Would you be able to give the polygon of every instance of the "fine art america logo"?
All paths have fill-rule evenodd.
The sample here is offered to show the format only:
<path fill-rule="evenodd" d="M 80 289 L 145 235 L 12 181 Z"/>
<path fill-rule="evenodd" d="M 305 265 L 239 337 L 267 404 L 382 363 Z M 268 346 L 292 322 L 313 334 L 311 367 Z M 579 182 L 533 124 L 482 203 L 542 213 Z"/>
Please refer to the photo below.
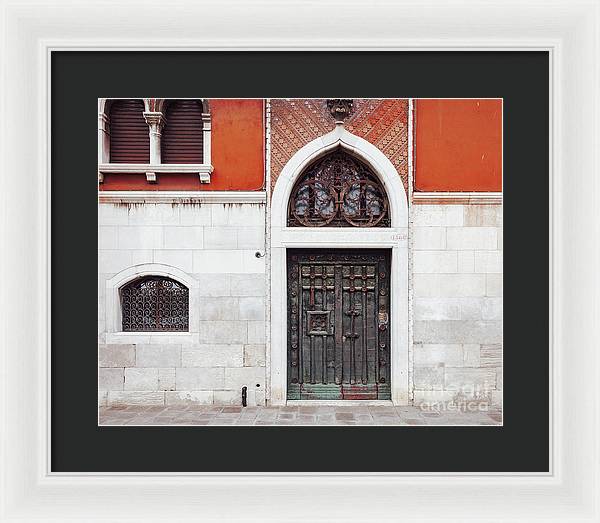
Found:
<path fill-rule="evenodd" d="M 492 400 L 492 390 L 488 388 L 487 383 L 482 386 L 470 387 L 467 386 L 463 387 L 454 395 L 450 401 L 424 401 L 416 405 L 424 412 L 433 412 L 437 413 L 444 412 L 485 412 L 489 411 Z"/>

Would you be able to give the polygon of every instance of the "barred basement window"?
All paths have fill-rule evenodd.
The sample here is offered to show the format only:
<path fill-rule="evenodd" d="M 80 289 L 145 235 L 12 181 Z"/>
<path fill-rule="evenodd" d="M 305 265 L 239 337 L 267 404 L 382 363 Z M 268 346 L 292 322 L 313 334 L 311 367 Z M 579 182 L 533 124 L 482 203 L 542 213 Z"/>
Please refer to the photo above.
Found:
<path fill-rule="evenodd" d="M 120 292 L 122 317 L 122 331 L 189 331 L 189 291 L 187 287 L 169 278 L 154 276 L 150 276 L 137 279 L 122 287 Z"/>
<path fill-rule="evenodd" d="M 390 221 L 387 196 L 385 190 L 375 174 L 367 165 L 342 150 L 337 150 L 311 164 L 299 178 L 290 197 L 288 213 L 288 227 L 390 227 Z"/>

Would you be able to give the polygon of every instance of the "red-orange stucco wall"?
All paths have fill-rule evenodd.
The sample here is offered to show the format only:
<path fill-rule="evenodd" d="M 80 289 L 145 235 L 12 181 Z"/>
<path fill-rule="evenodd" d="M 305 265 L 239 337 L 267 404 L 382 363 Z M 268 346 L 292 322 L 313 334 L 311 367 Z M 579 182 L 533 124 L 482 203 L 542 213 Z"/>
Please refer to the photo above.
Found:
<path fill-rule="evenodd" d="M 439 100 L 434 98 L 415 101 L 415 191 L 502 191 L 502 99 Z"/>
<path fill-rule="evenodd" d="M 100 185 L 100 190 L 242 190 L 246 191 L 263 189 L 264 183 L 264 157 L 265 153 L 264 118 L 264 100 L 224 99 L 209 99 L 212 125 L 211 138 L 212 144 L 211 153 L 214 170 L 209 184 L 200 184 L 198 175 L 174 175 L 158 174 L 158 183 L 154 184 L 147 183 L 144 175 L 106 175 L 104 183 Z"/>
<path fill-rule="evenodd" d="M 209 189 L 216 190 L 260 190 L 264 185 L 264 158 L 265 154 L 264 139 L 264 100 L 252 100 L 216 99 L 210 101 L 212 117 L 212 153 L 214 170 Z"/>

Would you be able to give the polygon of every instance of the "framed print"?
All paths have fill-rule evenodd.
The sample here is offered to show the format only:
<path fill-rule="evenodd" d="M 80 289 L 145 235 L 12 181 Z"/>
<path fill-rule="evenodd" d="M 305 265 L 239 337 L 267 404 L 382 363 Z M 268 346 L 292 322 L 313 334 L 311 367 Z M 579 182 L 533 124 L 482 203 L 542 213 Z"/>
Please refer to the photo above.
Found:
<path fill-rule="evenodd" d="M 99 101 L 99 362 L 99 426 L 242 426 L 502 425 L 502 98 L 206 99 L 103 99 Z"/>
<path fill-rule="evenodd" d="M 592 2 L 521 3 L 517 6 L 433 2 L 432 6 L 323 4 L 318 15 L 297 5 L 241 3 L 120 4 L 117 11 L 96 2 L 69 4 L 57 0 L 42 6 L 27 2 L 3 3 L 2 250 L 2 488 L 0 520 L 102 520 L 310 521 L 428 519 L 599 521 L 597 402 L 600 396 L 596 325 L 598 201 L 598 9 Z"/>
<path fill-rule="evenodd" d="M 356 53 L 68 53 L 54 52 L 51 63 L 53 83 L 74 87 L 52 91 L 52 106 L 66 132 L 54 132 L 52 168 L 65 174 L 52 182 L 54 209 L 66 213 L 53 230 L 54 242 L 65 242 L 98 214 L 98 233 L 79 240 L 78 254 L 53 267 L 56 308 L 72 311 L 67 323 L 54 323 L 52 397 L 59 398 L 52 410 L 52 471 L 191 472 L 298 472 L 525 471 L 548 472 L 547 398 L 541 397 L 533 413 L 517 400 L 520 383 L 538 389 L 547 388 L 547 343 L 531 343 L 516 365 L 503 365 L 502 348 L 522 330 L 503 327 L 503 300 L 510 326 L 524 317 L 544 325 L 543 307 L 526 314 L 512 284 L 502 290 L 503 235 L 510 253 L 523 244 L 539 267 L 545 265 L 545 237 L 525 238 L 512 229 L 503 234 L 503 201 L 516 208 L 519 197 L 512 182 L 503 183 L 503 166 L 510 170 L 527 144 L 528 172 L 543 174 L 547 168 L 545 131 L 548 55 L 495 53 L 443 57 L 466 76 L 474 65 L 493 73 L 484 84 L 459 87 L 463 98 L 392 98 L 378 87 L 379 98 L 259 98 L 259 85 L 234 98 L 219 81 L 230 71 L 240 74 L 267 63 L 305 78 L 318 73 L 322 86 L 333 80 L 332 61 L 356 68 L 360 62 L 414 74 L 414 89 L 440 54 Z M 173 93 L 166 98 L 97 97 L 97 92 L 145 90 L 138 66 L 184 72 L 213 71 L 215 86 L 204 85 L 222 97 L 195 98 L 192 77 L 175 87 L 168 76 L 156 88 Z M 78 176 L 86 145 L 80 111 L 71 111 L 76 97 L 84 105 L 93 93 L 97 113 L 97 186 Z M 378 446 L 412 448 L 425 438 L 453 446 L 456 452 L 433 460 L 391 451 L 374 457 L 369 450 Z M 139 462 L 126 443 L 106 445 L 106 440 L 136 439 L 136 447 L 168 445 L 174 452 Z M 115 77 L 85 85 L 68 81 L 70 71 L 89 78 L 98 60 L 110 63 Z M 93 305 L 77 284 L 95 263 L 98 273 L 99 291 Z M 543 270 L 526 278 L 540 305 L 549 297 Z M 268 450 L 285 438 L 290 460 L 274 460 Z M 70 219 L 70 192 L 77 183 L 78 220 Z M 91 306 L 98 309 L 96 340 L 87 326 Z M 187 439 L 216 452 L 194 454 L 182 443 Z M 529 217 L 531 227 L 546 228 L 543 205 L 538 204 L 537 221 Z M 535 137 L 520 135 L 532 118 L 540 129 Z M 542 190 L 541 175 L 520 181 Z M 528 90 L 514 91 L 515 79 L 527 79 Z M 476 459 L 456 458 L 474 448 L 481 449 Z M 67 412 L 75 409 L 86 419 L 72 422 Z M 98 351 L 79 351 L 84 339 Z M 515 386 L 503 390 L 505 373 Z M 369 95 L 369 87 L 353 87 Z"/>

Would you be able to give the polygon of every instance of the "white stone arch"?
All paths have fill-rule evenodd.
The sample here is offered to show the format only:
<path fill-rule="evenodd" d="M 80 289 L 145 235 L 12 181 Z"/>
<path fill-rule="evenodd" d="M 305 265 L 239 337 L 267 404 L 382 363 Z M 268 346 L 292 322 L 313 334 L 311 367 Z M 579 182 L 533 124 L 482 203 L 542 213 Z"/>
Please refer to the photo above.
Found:
<path fill-rule="evenodd" d="M 198 331 L 198 292 L 199 284 L 192 276 L 177 268 L 169 265 L 156 263 L 146 263 L 133 266 L 123 270 L 108 280 L 105 285 L 106 309 L 106 329 L 108 335 L 122 334 L 121 312 L 119 290 L 128 283 L 136 279 L 147 276 L 157 276 L 170 278 L 186 286 L 189 291 L 189 331 L 184 333 L 162 333 L 152 332 L 153 336 L 164 334 L 191 334 Z M 134 336 L 144 336 L 143 332 L 130 334 Z"/>
<path fill-rule="evenodd" d="M 286 404 L 287 388 L 287 290 L 286 248 L 386 248 L 392 251 L 390 316 L 391 320 L 391 377 L 392 403 L 405 406 L 409 399 L 408 374 L 408 280 L 408 200 L 400 176 L 388 158 L 375 146 L 363 139 L 347 131 L 340 122 L 333 131 L 312 141 L 300 149 L 286 164 L 277 180 L 271 197 L 270 242 L 271 275 L 269 359 L 270 370 L 269 395 L 272 404 Z M 296 181 L 308 165 L 337 148 L 341 148 L 369 165 L 380 180 L 387 193 L 391 223 L 389 228 L 367 228 L 287 227 L 288 201 Z"/>
<path fill-rule="evenodd" d="M 400 176 L 389 159 L 375 146 L 362 138 L 348 131 L 339 123 L 333 131 L 312 141 L 300 149 L 286 164 L 278 178 L 271 197 L 271 224 L 281 227 L 285 227 L 287 220 L 287 203 L 295 183 L 298 177 L 310 163 L 339 147 L 361 160 L 371 167 L 382 183 L 387 193 L 392 227 L 408 227 L 408 205 L 406 193 Z"/>

